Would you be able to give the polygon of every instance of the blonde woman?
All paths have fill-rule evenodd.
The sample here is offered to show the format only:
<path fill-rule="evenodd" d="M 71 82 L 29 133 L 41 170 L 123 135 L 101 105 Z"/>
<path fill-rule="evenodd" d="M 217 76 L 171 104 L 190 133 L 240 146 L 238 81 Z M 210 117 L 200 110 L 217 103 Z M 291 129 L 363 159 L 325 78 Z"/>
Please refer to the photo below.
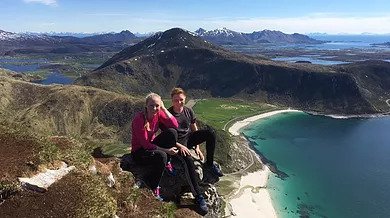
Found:
<path fill-rule="evenodd" d="M 134 160 L 137 164 L 144 165 L 153 165 L 153 172 L 149 172 L 147 178 L 143 178 L 148 186 L 153 189 L 155 194 L 158 199 L 162 199 L 159 195 L 159 183 L 167 163 L 168 155 L 175 155 L 179 152 L 176 147 L 177 132 L 172 128 L 177 128 L 178 124 L 176 120 L 169 111 L 165 108 L 160 96 L 154 93 L 151 93 L 146 96 L 145 106 L 145 110 L 137 114 L 132 121 L 132 148 L 131 153 Z M 168 127 L 168 128 L 156 136 L 156 134 L 161 124 Z"/>

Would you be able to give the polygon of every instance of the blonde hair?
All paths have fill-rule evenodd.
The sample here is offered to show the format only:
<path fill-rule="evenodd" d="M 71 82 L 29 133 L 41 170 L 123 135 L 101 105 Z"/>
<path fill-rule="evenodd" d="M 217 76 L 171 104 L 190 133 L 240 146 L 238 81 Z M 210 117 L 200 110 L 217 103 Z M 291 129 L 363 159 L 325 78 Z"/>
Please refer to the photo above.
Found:
<path fill-rule="evenodd" d="M 161 99 L 161 96 L 155 93 L 152 92 L 148 94 L 145 98 L 145 104 L 146 106 L 148 102 L 152 99 L 156 97 L 160 99 Z"/>
<path fill-rule="evenodd" d="M 144 127 L 145 129 L 150 130 L 150 125 L 148 120 L 147 119 L 147 106 L 148 102 L 154 98 L 159 98 L 161 101 L 161 96 L 155 93 L 152 92 L 148 94 L 145 98 L 145 105 L 144 120 L 145 120 Z"/>
<path fill-rule="evenodd" d="M 172 97 L 177 94 L 182 94 L 186 96 L 186 95 L 185 91 L 181 88 L 180 87 L 176 87 L 172 89 L 171 93 L 171 97 Z"/>

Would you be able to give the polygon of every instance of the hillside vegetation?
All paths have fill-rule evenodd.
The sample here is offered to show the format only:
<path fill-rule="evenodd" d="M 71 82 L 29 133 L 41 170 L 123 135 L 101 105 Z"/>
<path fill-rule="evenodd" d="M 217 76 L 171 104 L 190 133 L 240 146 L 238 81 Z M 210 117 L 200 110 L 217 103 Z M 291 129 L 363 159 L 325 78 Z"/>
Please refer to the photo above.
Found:
<path fill-rule="evenodd" d="M 127 173 L 119 170 L 119 159 L 114 157 L 104 158 L 107 154 L 121 155 L 128 152 L 131 135 L 130 123 L 136 112 L 141 110 L 144 103 L 143 97 L 124 95 L 89 87 L 56 85 L 52 86 L 45 86 L 14 79 L 10 76 L 0 76 L 0 162 L 2 166 L 0 183 L 1 201 L 6 200 L 0 206 L 0 217 L 7 217 L 15 215 L 23 217 L 30 215 L 44 217 L 50 217 L 62 214 L 79 217 L 86 217 L 108 216 L 115 214 L 125 217 L 148 217 L 160 215 L 169 216 L 184 214 L 190 217 L 198 217 L 195 211 L 184 208 L 175 210 L 175 205 L 171 203 L 162 203 L 154 200 L 150 191 L 146 189 L 134 189 L 134 179 Z M 45 167 L 54 168 L 58 165 L 58 161 L 64 161 L 68 164 L 76 166 L 76 170 L 51 187 L 44 194 L 32 193 L 21 190 L 17 177 L 33 175 Z M 231 172 L 245 167 L 245 161 L 235 162 L 235 158 L 245 159 L 245 152 L 241 149 L 231 145 L 230 137 L 224 132 L 218 136 L 220 140 L 228 144 L 221 143 L 216 152 L 216 160 L 220 162 L 225 172 Z M 102 163 L 111 170 L 117 182 L 113 189 L 105 185 L 105 175 L 104 171 L 95 175 L 88 169 L 98 161 Z M 200 120 L 200 126 L 207 128 L 213 128 L 205 125 Z M 150 208 L 146 214 L 142 208 Z M 15 205 L 23 205 L 17 209 Z M 31 207 L 35 208 L 32 212 Z"/>

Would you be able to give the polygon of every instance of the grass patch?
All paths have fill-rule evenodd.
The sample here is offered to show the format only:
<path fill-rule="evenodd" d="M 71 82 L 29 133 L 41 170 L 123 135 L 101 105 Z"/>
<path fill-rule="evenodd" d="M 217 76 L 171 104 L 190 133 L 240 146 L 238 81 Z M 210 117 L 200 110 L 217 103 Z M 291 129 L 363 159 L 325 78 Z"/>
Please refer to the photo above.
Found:
<path fill-rule="evenodd" d="M 105 155 L 118 157 L 122 157 L 123 155 L 129 153 L 130 151 L 129 149 L 130 145 L 128 144 L 126 144 L 118 142 L 116 143 L 112 143 L 106 144 L 102 146 L 102 153 Z"/>
<path fill-rule="evenodd" d="M 42 143 L 41 146 L 38 156 L 41 163 L 51 163 L 55 161 L 55 160 L 59 160 L 60 155 L 59 150 L 59 149 L 56 144 L 48 142 L 44 142 L 46 143 Z"/>
<path fill-rule="evenodd" d="M 105 184 L 99 176 L 85 174 L 81 175 L 79 174 L 77 177 L 81 186 L 82 194 L 85 200 L 84 199 L 83 203 L 80 208 L 77 209 L 77 213 L 78 217 L 113 217 L 117 210 L 117 206 L 116 201 L 112 196 L 110 192 Z"/>
<path fill-rule="evenodd" d="M 5 181 L 1 181 L 0 179 L 0 201 L 5 199 L 12 195 L 21 190 L 21 188 L 18 182 Z"/>
<path fill-rule="evenodd" d="M 171 202 L 167 203 L 164 203 L 160 208 L 160 213 L 162 217 L 167 218 L 173 218 L 176 210 L 177 208 L 175 204 Z"/>
<path fill-rule="evenodd" d="M 254 102 L 247 102 L 242 100 L 222 99 L 205 99 L 197 102 L 193 108 L 198 118 L 207 124 L 212 126 L 218 129 L 224 129 L 225 125 L 227 125 L 230 120 L 239 118 L 240 117 L 245 117 L 266 112 L 278 109 L 276 108 L 264 103 Z"/>
<path fill-rule="evenodd" d="M 40 161 L 45 164 L 46 163 L 52 163 L 57 160 L 65 161 L 67 163 L 75 166 L 80 169 L 88 169 L 89 165 L 93 162 L 93 157 L 92 159 L 91 153 L 93 149 L 92 144 L 82 143 L 75 139 L 68 137 L 56 136 L 52 136 L 46 141 L 41 143 L 41 148 L 39 154 Z"/>

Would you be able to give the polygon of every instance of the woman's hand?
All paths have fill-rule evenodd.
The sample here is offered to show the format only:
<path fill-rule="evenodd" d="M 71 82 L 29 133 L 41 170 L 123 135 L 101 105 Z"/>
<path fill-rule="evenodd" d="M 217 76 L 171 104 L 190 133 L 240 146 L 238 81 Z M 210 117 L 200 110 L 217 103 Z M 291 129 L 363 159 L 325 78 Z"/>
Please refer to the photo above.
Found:
<path fill-rule="evenodd" d="M 178 148 L 181 155 L 186 156 L 188 155 L 191 156 L 191 154 L 188 148 L 185 146 L 179 143 L 176 143 L 177 148 Z"/>
<path fill-rule="evenodd" d="M 161 100 L 160 103 L 160 108 L 163 110 L 167 108 L 165 106 L 163 100 Z"/>
<path fill-rule="evenodd" d="M 166 152 L 168 154 L 173 156 L 177 154 L 178 153 L 178 149 L 175 147 L 171 147 L 173 148 L 166 149 L 165 153 Z"/>
<path fill-rule="evenodd" d="M 199 145 L 197 145 L 195 149 L 196 154 L 198 155 L 201 161 L 204 161 L 204 156 L 202 152 L 199 148 Z"/>

